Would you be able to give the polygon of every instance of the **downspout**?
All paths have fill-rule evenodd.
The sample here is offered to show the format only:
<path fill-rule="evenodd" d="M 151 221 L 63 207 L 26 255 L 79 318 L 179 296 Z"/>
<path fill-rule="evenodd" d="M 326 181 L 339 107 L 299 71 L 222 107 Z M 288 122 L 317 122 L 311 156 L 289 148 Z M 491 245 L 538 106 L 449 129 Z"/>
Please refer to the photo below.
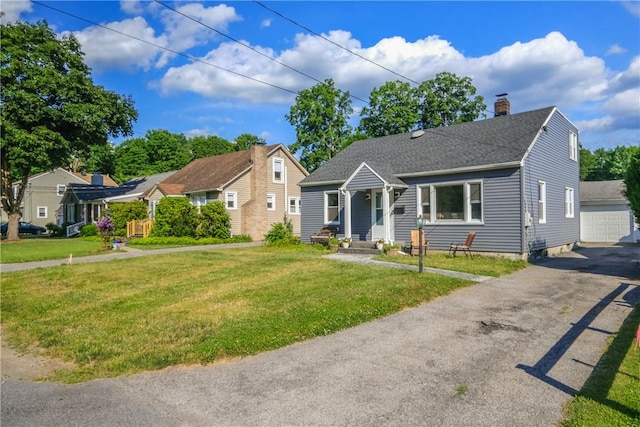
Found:
<path fill-rule="evenodd" d="M 521 228 L 523 231 L 521 241 L 521 253 L 529 253 L 528 244 L 528 235 L 529 229 L 526 225 L 528 210 L 528 205 L 526 197 L 525 188 L 525 174 L 524 159 L 521 163 L 520 169 L 521 199 L 524 206 L 521 210 Z"/>

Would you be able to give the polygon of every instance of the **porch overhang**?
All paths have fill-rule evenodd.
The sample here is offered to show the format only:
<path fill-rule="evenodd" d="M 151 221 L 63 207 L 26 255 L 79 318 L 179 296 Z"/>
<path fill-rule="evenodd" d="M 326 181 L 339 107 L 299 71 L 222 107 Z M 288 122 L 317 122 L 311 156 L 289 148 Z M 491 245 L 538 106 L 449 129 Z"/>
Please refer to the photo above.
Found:
<path fill-rule="evenodd" d="M 391 168 L 385 165 L 371 165 L 366 162 L 362 162 L 339 188 L 339 190 L 344 196 L 345 204 L 344 208 L 345 236 L 351 239 L 352 235 L 352 217 L 351 194 L 360 191 L 368 191 L 374 189 L 378 189 L 382 190 L 382 203 L 384 230 L 384 240 L 391 243 L 394 241 L 391 231 L 390 223 L 392 219 L 391 214 L 391 206 L 390 201 L 394 200 L 389 194 L 395 189 L 408 188 L 408 185 L 393 175 Z"/>

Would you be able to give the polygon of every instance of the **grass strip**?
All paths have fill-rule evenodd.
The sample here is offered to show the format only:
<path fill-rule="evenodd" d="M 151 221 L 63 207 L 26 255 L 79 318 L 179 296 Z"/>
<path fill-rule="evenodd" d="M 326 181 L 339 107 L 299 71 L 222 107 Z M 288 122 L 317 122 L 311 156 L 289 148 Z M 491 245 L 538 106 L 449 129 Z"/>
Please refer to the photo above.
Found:
<path fill-rule="evenodd" d="M 46 355 L 75 363 L 76 369 L 57 372 L 47 380 L 75 382 L 159 369 L 178 364 L 205 364 L 228 358 L 254 354 L 327 334 L 418 305 L 473 283 L 454 278 L 381 267 L 334 261 L 322 257 L 327 252 L 308 247 L 293 249 L 259 247 L 248 249 L 232 249 L 170 254 L 89 264 L 77 264 L 3 274 L 0 283 L 3 336 L 12 346 L 24 351 L 35 345 Z"/>
<path fill-rule="evenodd" d="M 24 238 L 17 241 L 9 241 L 3 240 L 0 244 L 0 263 L 16 263 L 68 258 L 70 254 L 77 257 L 107 253 L 102 247 L 101 242 L 95 238 L 63 238 L 40 237 L 36 238 Z"/>
<path fill-rule="evenodd" d="M 561 426 L 568 427 L 577 427 L 588 426 L 593 427 L 640 426 L 640 349 L 634 349 L 634 341 L 640 322 L 640 305 L 637 305 L 618 333 L 613 339 L 594 371 L 577 396 L 566 408 L 565 412 L 566 416 Z"/>
<path fill-rule="evenodd" d="M 526 267 L 529 264 L 524 260 L 515 260 L 503 257 L 488 257 L 475 255 L 472 257 L 459 256 L 455 257 L 448 256 L 448 254 L 430 252 L 423 257 L 423 267 L 436 268 L 466 273 L 484 276 L 495 277 L 512 273 Z M 378 255 L 373 258 L 377 260 L 418 266 L 419 262 L 419 256 L 395 255 Z"/>

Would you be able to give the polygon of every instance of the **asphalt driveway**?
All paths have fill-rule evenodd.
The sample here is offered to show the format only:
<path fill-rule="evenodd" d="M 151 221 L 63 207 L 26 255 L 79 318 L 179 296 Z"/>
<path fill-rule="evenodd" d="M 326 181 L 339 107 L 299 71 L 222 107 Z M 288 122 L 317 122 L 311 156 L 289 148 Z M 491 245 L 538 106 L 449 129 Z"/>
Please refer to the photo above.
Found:
<path fill-rule="evenodd" d="M 562 407 L 583 384 L 599 360 L 607 337 L 618 329 L 640 298 L 640 248 L 636 246 L 586 247 L 579 251 L 545 261 L 509 276 L 485 281 L 424 305 L 335 334 L 244 359 L 207 366 L 180 368 L 72 385 L 10 381 L 1 383 L 1 423 L 10 426 L 60 425 L 185 426 L 223 425 L 228 426 L 334 425 L 519 426 L 553 426 L 562 418 Z"/>

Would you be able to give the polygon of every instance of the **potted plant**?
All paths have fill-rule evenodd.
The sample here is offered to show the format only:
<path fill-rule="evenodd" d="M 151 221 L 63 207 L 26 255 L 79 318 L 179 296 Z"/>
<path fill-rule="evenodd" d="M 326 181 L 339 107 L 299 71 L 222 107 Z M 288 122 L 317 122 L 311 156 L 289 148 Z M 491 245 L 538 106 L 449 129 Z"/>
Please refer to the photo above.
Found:
<path fill-rule="evenodd" d="M 399 251 L 399 246 L 394 244 L 386 244 L 388 245 L 384 245 L 384 250 L 386 255 L 398 255 Z"/>
<path fill-rule="evenodd" d="M 385 243 L 383 238 L 381 238 L 376 241 L 376 249 L 379 250 L 383 250 L 384 246 L 384 242 Z"/>
<path fill-rule="evenodd" d="M 351 243 L 351 239 L 346 237 L 341 240 L 341 244 L 343 248 L 347 248 L 349 247 Z"/>
<path fill-rule="evenodd" d="M 335 252 L 337 252 L 340 244 L 340 240 L 334 237 L 333 237 L 329 239 L 328 244 L 330 251 Z"/>

